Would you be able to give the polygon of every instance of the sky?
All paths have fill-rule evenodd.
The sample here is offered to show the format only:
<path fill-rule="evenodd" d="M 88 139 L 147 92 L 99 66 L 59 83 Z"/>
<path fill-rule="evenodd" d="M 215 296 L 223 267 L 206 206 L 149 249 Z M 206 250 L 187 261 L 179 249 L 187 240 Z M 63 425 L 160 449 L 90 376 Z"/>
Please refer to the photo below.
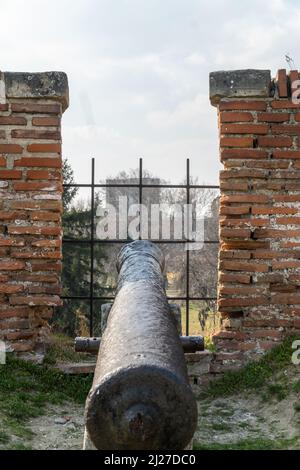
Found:
<path fill-rule="evenodd" d="M 209 102 L 209 71 L 252 68 L 270 69 L 273 77 L 278 68 L 288 68 L 285 58 L 286 53 L 293 58 L 296 68 L 300 68 L 299 59 L 300 27 L 300 2 L 296 0 L 273 0 L 269 2 L 258 0 L 119 0 L 0 0 L 1 24 L 0 32 L 1 50 L 0 70 L 38 72 L 55 70 L 67 72 L 70 91 L 70 106 L 64 115 L 62 124 L 63 154 L 71 162 L 77 183 L 89 182 L 91 156 L 96 159 L 96 180 L 100 181 L 121 171 L 137 167 L 139 157 L 143 157 L 145 167 L 153 174 L 174 183 L 183 181 L 185 169 L 185 158 L 190 157 L 192 175 L 207 184 L 218 184 L 219 159 L 216 109 Z"/>

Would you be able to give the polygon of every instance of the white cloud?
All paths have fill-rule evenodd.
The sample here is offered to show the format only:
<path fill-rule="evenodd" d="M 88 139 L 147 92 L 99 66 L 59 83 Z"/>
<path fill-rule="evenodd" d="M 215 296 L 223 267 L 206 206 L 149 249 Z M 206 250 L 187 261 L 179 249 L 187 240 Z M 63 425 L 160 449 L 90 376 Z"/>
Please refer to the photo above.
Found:
<path fill-rule="evenodd" d="M 188 125 L 191 128 L 199 127 L 200 122 L 207 117 L 208 111 L 207 107 L 208 103 L 208 96 L 199 93 L 192 99 L 179 102 L 174 110 L 167 110 L 163 109 L 152 111 L 147 115 L 147 119 L 151 126 L 158 128 L 175 128 Z"/>
<path fill-rule="evenodd" d="M 271 68 L 273 73 L 286 65 L 284 55 L 289 53 L 299 69 L 300 7 L 298 0 L 275 0 L 263 3 L 259 0 L 212 0 L 208 2 L 195 0 L 52 0 L 2 0 L 0 37 L 1 51 L 1 70 L 31 71 L 64 70 L 69 75 L 71 104 L 63 119 L 64 151 L 75 168 L 78 179 L 89 177 L 88 157 L 95 156 L 99 172 L 104 176 L 136 165 L 139 156 L 144 155 L 148 166 L 157 174 L 162 173 L 172 179 L 180 179 L 185 157 L 190 156 L 193 168 L 199 172 L 202 180 L 217 181 L 219 165 L 216 110 L 210 106 L 208 94 L 208 75 L 211 70 L 242 68 Z"/>
<path fill-rule="evenodd" d="M 192 65 L 196 65 L 196 66 L 205 64 L 206 63 L 206 59 L 205 56 L 196 52 L 193 52 L 183 59 L 186 64 Z"/>

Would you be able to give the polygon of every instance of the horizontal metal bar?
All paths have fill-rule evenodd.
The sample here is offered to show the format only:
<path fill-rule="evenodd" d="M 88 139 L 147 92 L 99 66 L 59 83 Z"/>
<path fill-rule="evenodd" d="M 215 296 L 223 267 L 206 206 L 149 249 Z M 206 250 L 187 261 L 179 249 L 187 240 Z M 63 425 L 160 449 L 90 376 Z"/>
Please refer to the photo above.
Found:
<path fill-rule="evenodd" d="M 116 183 L 114 184 L 94 184 L 94 188 L 122 188 L 122 187 L 127 188 L 140 188 L 139 184 L 132 183 L 132 184 L 127 183 L 121 184 Z M 187 185 L 173 184 L 144 184 L 140 187 L 145 188 L 166 188 L 164 189 L 170 188 L 187 189 Z M 189 185 L 190 189 L 220 189 L 220 186 L 216 185 Z M 74 187 L 81 188 L 79 187 L 86 188 L 90 188 L 93 186 L 90 184 L 77 184 L 63 184 L 63 188 L 69 188 Z"/>
<path fill-rule="evenodd" d="M 65 243 L 81 244 L 102 243 L 128 243 L 132 241 L 133 240 L 117 240 L 119 239 L 113 240 L 108 240 L 110 239 L 104 240 L 88 240 L 82 239 L 84 240 L 76 239 L 63 239 L 62 242 Z M 153 243 L 164 244 L 169 244 L 176 243 L 174 244 L 199 243 L 198 241 L 193 240 L 149 240 Z M 208 244 L 218 244 L 220 240 L 205 240 L 200 242 L 201 243 Z"/>
<path fill-rule="evenodd" d="M 101 337 L 75 337 L 75 352 L 86 352 L 92 354 L 98 354 L 101 342 Z M 204 351 L 204 338 L 201 336 L 180 336 L 181 344 L 185 353 L 192 353 L 198 351 Z"/>

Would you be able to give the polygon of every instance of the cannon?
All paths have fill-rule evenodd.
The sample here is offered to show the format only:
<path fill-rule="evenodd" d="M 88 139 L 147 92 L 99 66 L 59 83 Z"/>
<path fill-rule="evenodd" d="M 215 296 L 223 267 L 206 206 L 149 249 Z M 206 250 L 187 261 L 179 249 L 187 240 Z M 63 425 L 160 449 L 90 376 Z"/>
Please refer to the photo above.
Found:
<path fill-rule="evenodd" d="M 98 450 L 178 450 L 186 448 L 193 436 L 197 425 L 197 404 L 189 384 L 183 349 L 178 332 L 175 319 L 170 310 L 165 291 L 163 274 L 164 258 L 160 248 L 148 241 L 135 241 L 123 247 L 118 256 L 117 267 L 119 275 L 115 299 L 108 316 L 107 325 L 101 339 L 92 387 L 87 398 L 85 412 L 86 436 Z"/>

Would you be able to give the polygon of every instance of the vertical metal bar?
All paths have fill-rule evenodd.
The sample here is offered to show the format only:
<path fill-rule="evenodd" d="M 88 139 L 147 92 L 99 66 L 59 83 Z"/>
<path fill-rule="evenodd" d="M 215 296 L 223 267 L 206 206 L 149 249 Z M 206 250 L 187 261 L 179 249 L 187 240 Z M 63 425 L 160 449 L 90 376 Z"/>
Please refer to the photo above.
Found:
<path fill-rule="evenodd" d="M 142 207 L 141 209 L 142 202 L 142 198 L 143 180 L 143 160 L 141 157 L 139 160 L 139 199 L 140 215 L 139 234 L 139 240 L 141 240 L 142 228 Z"/>
<path fill-rule="evenodd" d="M 90 259 L 91 257 L 90 264 L 90 336 L 93 336 L 93 328 L 94 296 L 94 228 L 95 230 L 94 221 L 95 197 L 95 160 L 96 159 L 92 158 L 91 179 L 91 211 L 90 228 L 91 232 L 90 247 Z"/>
<path fill-rule="evenodd" d="M 189 280 L 190 262 L 189 249 L 187 249 L 186 252 L 186 334 L 188 337 L 189 333 L 189 308 L 190 304 L 189 300 L 190 292 L 190 284 Z M 189 211 L 190 197 L 190 163 L 189 158 L 187 158 L 186 165 L 186 190 L 187 214 L 187 237 L 189 242 L 190 235 L 189 233 L 190 215 Z"/>

